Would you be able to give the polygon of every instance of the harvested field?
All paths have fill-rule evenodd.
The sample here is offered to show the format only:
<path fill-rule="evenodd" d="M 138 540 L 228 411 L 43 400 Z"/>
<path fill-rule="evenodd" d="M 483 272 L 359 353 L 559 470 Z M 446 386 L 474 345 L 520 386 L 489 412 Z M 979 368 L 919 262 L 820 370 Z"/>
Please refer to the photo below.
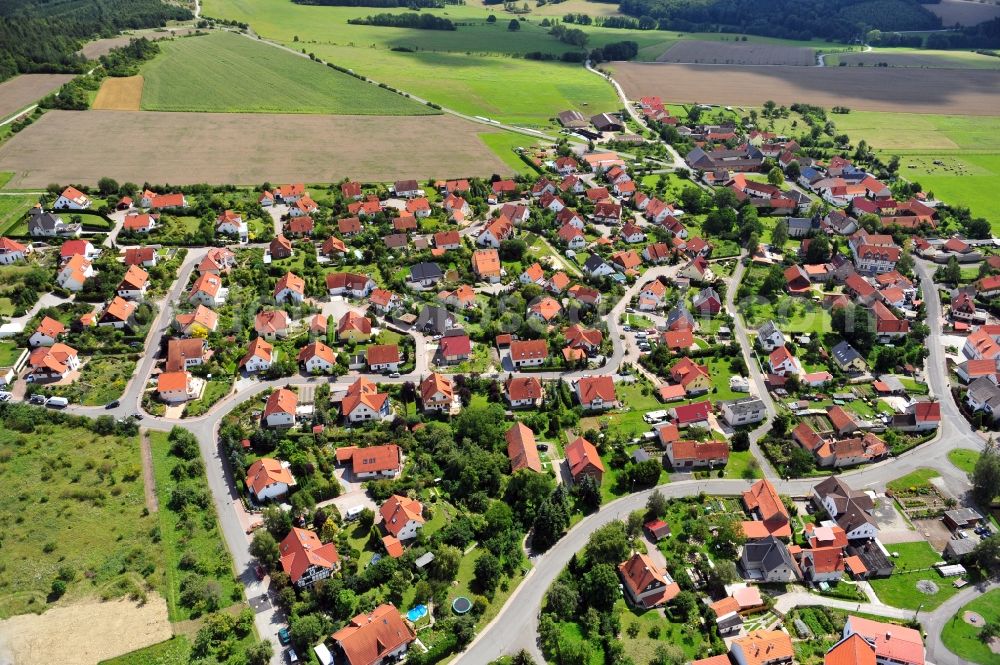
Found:
<path fill-rule="evenodd" d="M 835 56 L 838 61 L 848 66 L 876 66 L 959 69 L 1000 69 L 1000 58 L 983 55 L 972 52 L 952 51 L 917 51 L 909 52 L 875 51 L 877 52 L 839 54 Z"/>
<path fill-rule="evenodd" d="M 952 26 L 957 24 L 964 26 L 972 26 L 992 19 L 1000 15 L 1000 8 L 997 4 L 976 2 L 965 0 L 942 0 L 937 4 L 927 4 L 922 6 L 941 18 L 944 26 Z"/>
<path fill-rule="evenodd" d="M 40 663 L 60 663 L 64 665 L 95 665 L 102 661 L 169 639 L 172 633 L 165 600 L 153 593 L 143 605 L 129 600 L 102 602 L 96 600 L 55 607 L 39 615 L 29 614 L 17 616 L 0 622 L 0 663 L 15 665 L 36 665 Z"/>
<path fill-rule="evenodd" d="M 161 39 L 190 34 L 195 29 L 180 27 L 175 28 L 148 30 L 107 38 L 95 40 L 84 45 L 79 52 L 85 57 L 91 60 L 95 60 L 101 56 L 109 53 L 112 49 L 127 45 L 132 39 L 143 37 L 152 40 Z"/>
<path fill-rule="evenodd" d="M 58 88 L 73 77 L 72 75 L 56 74 L 22 74 L 0 84 L 0 120 L 5 120 L 11 115 L 24 108 L 29 106 Z"/>
<path fill-rule="evenodd" d="M 660 62 L 694 64 L 770 65 L 811 66 L 816 64 L 815 50 L 811 48 L 796 47 L 768 44 L 732 43 L 692 40 L 684 40 L 675 44 L 656 60 Z"/>
<path fill-rule="evenodd" d="M 482 126 L 450 116 L 346 116 L 89 111 L 85 112 L 49 111 L 35 124 L 0 145 L 0 171 L 14 171 L 9 188 L 43 187 L 52 182 L 94 184 L 104 175 L 124 181 L 143 181 L 178 184 L 211 183 L 253 184 L 268 181 L 334 182 L 348 176 L 363 181 L 390 181 L 405 177 L 421 179 L 513 173 L 479 138 Z"/>
<path fill-rule="evenodd" d="M 140 107 L 144 80 L 141 75 L 127 77 L 109 77 L 104 79 L 91 107 L 96 110 L 107 110 L 138 111 Z"/>
<path fill-rule="evenodd" d="M 786 105 L 801 102 L 828 107 L 840 105 L 859 110 L 942 114 L 993 115 L 1000 106 L 1000 72 L 985 70 L 946 70 L 903 68 L 836 67 L 816 68 L 781 66 L 719 66 L 616 62 L 609 66 L 631 100 L 648 95 L 659 95 L 674 102 L 689 103 L 698 102 L 725 105 L 757 107 L 769 100 Z"/>

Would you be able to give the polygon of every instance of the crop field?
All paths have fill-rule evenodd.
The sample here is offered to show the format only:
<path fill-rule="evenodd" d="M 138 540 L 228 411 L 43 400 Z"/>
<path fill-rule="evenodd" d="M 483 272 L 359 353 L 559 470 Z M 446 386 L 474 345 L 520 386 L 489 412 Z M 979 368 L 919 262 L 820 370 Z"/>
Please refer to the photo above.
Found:
<path fill-rule="evenodd" d="M 129 77 L 109 77 L 104 79 L 91 107 L 96 110 L 108 110 L 139 111 L 141 102 L 143 89 L 143 76 L 133 76 Z"/>
<path fill-rule="evenodd" d="M 610 67 L 631 100 L 646 95 L 659 95 L 672 101 L 686 103 L 710 101 L 715 104 L 738 106 L 761 106 L 767 99 L 786 105 L 803 102 L 829 107 L 840 105 L 859 110 L 916 113 L 936 113 L 992 116 L 1000 106 L 1000 71 L 970 70 L 941 70 L 906 68 L 831 67 L 815 68 L 781 66 L 751 67 L 615 62 Z"/>
<path fill-rule="evenodd" d="M 924 190 L 949 203 L 968 206 L 974 215 L 985 217 L 991 221 L 996 232 L 1000 232 L 1000 202 L 993 194 L 1000 186 L 1000 117 L 928 114 L 854 112 L 833 117 L 838 130 L 847 133 L 855 142 L 862 139 L 885 155 L 900 154 L 900 173 L 908 179 L 919 182 Z"/>
<path fill-rule="evenodd" d="M 29 106 L 60 87 L 64 83 L 71 79 L 73 75 L 55 74 L 23 74 L 0 83 L 0 120 L 4 120 L 13 114 Z"/>
<path fill-rule="evenodd" d="M 405 177 L 421 179 L 513 173 L 511 169 L 479 139 L 483 126 L 446 115 L 393 117 L 260 114 L 213 114 L 101 111 L 76 112 L 50 111 L 27 130 L 16 135 L 0 146 L 0 171 L 14 171 L 10 188 L 46 187 L 49 182 L 95 183 L 101 177 L 179 184 L 208 183 L 258 184 L 265 181 L 333 182 L 348 177 L 370 182 L 383 182 Z M 58 161 L 48 158 L 59 153 Z"/>
<path fill-rule="evenodd" d="M 219 32 L 204 36 L 187 37 L 161 43 L 162 53 L 143 67 L 142 110 L 173 111 L 271 113 L 317 113 L 367 115 L 421 115 L 437 113 L 433 109 L 286 51 L 227 32 Z"/>
<path fill-rule="evenodd" d="M 847 66 L 876 66 L 961 69 L 1000 69 L 1000 58 L 993 57 L 969 51 L 945 51 L 910 49 L 884 49 L 863 53 L 848 53 L 834 55 L 827 59 L 827 66 L 833 66 L 842 62 Z"/>
<path fill-rule="evenodd" d="M 970 0 L 942 0 L 938 3 L 922 5 L 927 9 L 941 18 L 944 25 L 951 26 L 957 24 L 965 26 L 972 26 L 992 19 L 1000 15 L 1000 6 L 990 2 L 977 2 Z"/>
<path fill-rule="evenodd" d="M 769 44 L 757 44 L 738 42 L 729 43 L 694 40 L 684 40 L 676 43 L 657 59 L 658 62 L 716 64 L 757 65 L 778 65 L 811 66 L 816 63 L 815 49 Z"/>

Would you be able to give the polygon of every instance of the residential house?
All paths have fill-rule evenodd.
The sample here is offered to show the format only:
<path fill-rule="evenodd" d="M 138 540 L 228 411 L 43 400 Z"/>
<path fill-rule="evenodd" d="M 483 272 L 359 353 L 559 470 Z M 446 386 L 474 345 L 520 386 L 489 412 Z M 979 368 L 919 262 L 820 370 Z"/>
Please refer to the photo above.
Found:
<path fill-rule="evenodd" d="M 402 449 L 397 444 L 387 444 L 362 447 L 351 446 L 338 449 L 337 454 L 338 462 L 350 462 L 352 479 L 356 481 L 374 479 L 390 479 L 398 477 L 402 471 L 403 463 Z"/>
<path fill-rule="evenodd" d="M 422 262 L 410 266 L 408 280 L 412 283 L 424 288 L 431 287 L 443 279 L 443 274 L 438 264 L 431 262 Z"/>
<path fill-rule="evenodd" d="M 470 337 L 459 329 L 455 330 L 449 331 L 438 341 L 438 347 L 435 357 L 435 362 L 440 365 L 455 365 L 466 361 L 471 358 L 472 344 Z"/>
<path fill-rule="evenodd" d="M 874 646 L 877 665 L 924 665 L 925 661 L 923 638 L 918 630 L 896 624 L 890 624 L 856 616 L 849 615 L 842 633 L 845 639 L 855 635 L 861 636 L 865 641 Z"/>
<path fill-rule="evenodd" d="M 757 342 L 761 349 L 769 354 L 779 347 L 783 347 L 786 341 L 785 337 L 774 322 L 769 320 L 757 330 Z"/>
<path fill-rule="evenodd" d="M 348 389 L 341 403 L 342 414 L 347 422 L 354 423 L 385 420 L 391 417 L 392 413 L 389 395 L 385 393 L 379 393 L 376 384 L 360 376 Z"/>
<path fill-rule="evenodd" d="M 834 360 L 841 370 L 851 373 L 863 372 L 867 369 L 867 365 L 862 355 L 846 341 L 842 341 L 831 349 L 831 354 Z"/>
<path fill-rule="evenodd" d="M 264 424 L 268 427 L 290 427 L 294 425 L 296 420 L 297 396 L 295 392 L 284 388 L 278 388 L 268 398 L 262 416 Z"/>
<path fill-rule="evenodd" d="M 403 619 L 398 609 L 392 604 L 382 604 L 369 614 L 360 614 L 331 636 L 338 653 L 343 655 L 345 665 L 383 665 L 394 662 L 404 656 L 409 646 L 416 638 L 412 628 Z"/>
<path fill-rule="evenodd" d="M 326 283 L 328 294 L 332 296 L 343 295 L 354 298 L 363 298 L 370 295 L 375 288 L 375 283 L 368 275 L 348 272 L 336 272 L 326 274 Z"/>
<path fill-rule="evenodd" d="M 506 398 L 512 408 L 536 407 L 541 403 L 543 392 L 541 382 L 536 377 L 518 377 L 510 376 L 506 381 L 504 385 Z"/>
<path fill-rule="evenodd" d="M 744 575 L 749 579 L 764 583 L 781 583 L 794 582 L 801 578 L 801 573 L 797 564 L 791 554 L 787 545 L 773 535 L 769 535 L 760 539 L 748 541 L 743 547 L 740 556 L 740 568 Z"/>
<path fill-rule="evenodd" d="M 193 393 L 194 387 L 192 381 L 192 375 L 188 372 L 183 370 L 181 371 L 169 371 L 159 374 L 157 378 L 157 394 L 160 400 L 169 404 L 174 404 L 185 402 L 195 396 Z"/>
<path fill-rule="evenodd" d="M 487 223 L 476 239 L 476 244 L 483 247 L 487 247 L 498 249 L 502 242 L 513 236 L 514 232 L 514 226 L 512 222 L 505 217 L 502 216 Z"/>
<path fill-rule="evenodd" d="M 453 383 L 451 379 L 439 373 L 433 372 L 420 382 L 419 387 L 422 408 L 425 413 L 433 411 L 448 413 L 453 405 L 455 393 Z"/>
<path fill-rule="evenodd" d="M 57 276 L 57 282 L 59 286 L 67 290 L 76 292 L 81 291 L 87 279 L 88 279 L 96 274 L 91 262 L 82 255 L 75 255 L 68 260 L 62 267 Z"/>
<path fill-rule="evenodd" d="M 533 431 L 522 423 L 517 422 L 507 431 L 505 436 L 507 443 L 508 456 L 511 462 L 511 474 L 526 468 L 539 474 L 543 470 Z"/>
<path fill-rule="evenodd" d="M 711 412 L 711 403 L 708 399 L 672 408 L 669 410 L 669 414 L 675 425 L 679 428 L 694 428 L 707 429 L 709 416 Z"/>
<path fill-rule="evenodd" d="M 90 198 L 74 187 L 68 186 L 62 192 L 53 205 L 54 208 L 58 209 L 81 210 L 90 208 L 92 202 Z"/>
<path fill-rule="evenodd" d="M 684 356 L 672 366 L 670 370 L 671 379 L 677 384 L 683 386 L 687 395 L 694 395 L 708 392 L 712 386 L 711 378 L 707 365 L 701 365 Z"/>
<path fill-rule="evenodd" d="M 543 296 L 529 305 L 527 314 L 529 318 L 533 317 L 547 323 L 551 321 L 560 314 L 562 308 L 558 301 L 548 296 Z"/>
<path fill-rule="evenodd" d="M 125 250 L 123 261 L 126 266 L 132 266 L 151 267 L 157 265 L 158 257 L 155 247 L 142 246 L 144 247 L 132 247 Z"/>
<path fill-rule="evenodd" d="M 399 365 L 402 361 L 397 344 L 385 344 L 383 345 L 372 345 L 367 348 L 366 353 L 366 361 L 371 371 L 376 372 L 397 372 Z"/>
<path fill-rule="evenodd" d="M 48 316 L 44 316 L 28 340 L 29 347 L 33 348 L 41 346 L 48 347 L 53 346 L 66 331 L 66 327 L 59 321 Z"/>
<path fill-rule="evenodd" d="M 408 540 L 416 537 L 418 531 L 425 523 L 422 504 L 417 500 L 398 495 L 393 495 L 380 507 L 379 512 L 382 519 L 381 526 L 392 536 L 401 541 Z"/>
<path fill-rule="evenodd" d="M 648 555 L 636 552 L 628 559 L 617 567 L 631 605 L 648 610 L 665 604 L 677 596 L 681 590 L 679 586 L 664 569 L 660 568 Z"/>
<path fill-rule="evenodd" d="M 175 317 L 174 321 L 175 327 L 179 330 L 181 334 L 189 336 L 201 336 L 216 330 L 218 323 L 218 314 L 212 310 L 200 304 L 192 312 L 186 313 L 178 313 Z"/>
<path fill-rule="evenodd" d="M 746 397 L 732 400 L 728 400 L 719 402 L 723 417 L 730 426 L 737 427 L 760 422 L 766 417 L 766 409 L 763 401 L 754 397 Z"/>
<path fill-rule="evenodd" d="M 784 346 L 776 347 L 769 355 L 768 360 L 771 373 L 780 376 L 797 375 L 802 373 L 801 365 L 796 357 Z"/>
<path fill-rule="evenodd" d="M 750 539 L 764 538 L 770 536 L 781 538 L 791 538 L 790 517 L 788 511 L 774 486 L 766 479 L 761 479 L 753 484 L 750 489 L 742 493 L 742 501 L 745 509 L 754 517 L 754 521 L 743 521 L 743 528 L 745 535 Z"/>
<path fill-rule="evenodd" d="M 230 209 L 225 209 L 216 219 L 216 234 L 233 235 L 245 240 L 248 236 L 248 226 L 241 214 Z"/>
<path fill-rule="evenodd" d="M 228 296 L 228 289 L 223 288 L 222 284 L 222 280 L 220 276 L 212 273 L 204 273 L 194 283 L 189 291 L 187 300 L 189 304 L 200 304 L 209 307 L 217 307 L 225 303 Z"/>
<path fill-rule="evenodd" d="M 578 438 L 566 445 L 564 449 L 564 453 L 569 471 L 574 483 L 578 482 L 586 475 L 592 477 L 600 485 L 605 469 L 602 461 L 595 447 L 588 441 L 582 437 Z"/>
<path fill-rule="evenodd" d="M 332 574 L 340 569 L 340 561 L 336 546 L 332 543 L 323 544 L 314 532 L 294 526 L 279 545 L 280 561 L 283 570 L 297 588 L 309 588 L 318 581 L 329 578 Z"/>
<path fill-rule="evenodd" d="M 329 373 L 333 371 L 336 363 L 336 355 L 330 347 L 323 343 L 317 340 L 310 343 L 300 349 L 296 360 L 303 366 L 306 372 L 311 373 Z"/>
<path fill-rule="evenodd" d="M 730 655 L 737 665 L 791 665 L 794 661 L 794 649 L 790 638 L 787 633 L 775 630 L 756 630 L 742 637 L 734 639 L 730 645 Z"/>
<path fill-rule="evenodd" d="M 664 444 L 665 454 L 672 469 L 676 471 L 705 468 L 712 468 L 724 466 L 728 463 L 730 451 L 728 443 L 724 441 L 712 441 L 702 442 L 679 440 L 673 440 Z M 670 427 L 676 432 L 676 425 L 671 424 L 666 427 Z M 662 436 L 663 427 L 657 432 Z"/>
<path fill-rule="evenodd" d="M 259 458 L 248 467 L 246 477 L 246 485 L 256 501 L 261 502 L 286 496 L 291 487 L 297 484 L 291 472 L 289 463 L 270 458 Z"/>
<path fill-rule="evenodd" d="M 509 355 L 514 368 L 519 370 L 525 367 L 531 367 L 543 365 L 548 357 L 548 346 L 544 339 L 537 340 L 520 340 L 512 341 L 510 345 Z"/>
<path fill-rule="evenodd" d="M 197 269 L 200 274 L 210 273 L 218 275 L 229 272 L 236 264 L 236 257 L 234 253 L 225 247 L 209 248 L 205 256 L 199 264 Z"/>
<path fill-rule="evenodd" d="M 604 410 L 615 408 L 618 404 L 614 383 L 610 376 L 585 376 L 577 380 L 575 384 L 575 391 L 578 400 L 585 410 Z"/>
<path fill-rule="evenodd" d="M 130 265 L 127 270 L 116 290 L 118 296 L 128 300 L 141 301 L 145 296 L 148 287 L 149 275 L 146 271 L 135 265 Z"/>
<path fill-rule="evenodd" d="M 257 337 L 250 341 L 247 348 L 247 352 L 240 361 L 240 366 L 246 373 L 253 373 L 267 371 L 272 366 L 274 359 L 274 350 L 272 345 L 262 337 Z"/>
<path fill-rule="evenodd" d="M 166 372 L 173 372 L 183 371 L 204 363 L 207 353 L 206 341 L 199 338 L 188 338 L 186 339 L 170 339 L 167 344 Z"/>
<path fill-rule="evenodd" d="M 106 304 L 98 320 L 97 326 L 102 327 L 111 327 L 117 329 L 123 329 L 127 327 L 132 327 L 134 321 L 132 317 L 136 308 L 136 303 L 128 301 L 118 296 L 116 296 Z"/>
<path fill-rule="evenodd" d="M 39 205 L 29 210 L 28 229 L 29 235 L 33 237 L 75 237 L 79 236 L 82 228 L 81 224 L 68 224 L 57 214 L 43 210 Z"/>
<path fill-rule="evenodd" d="M 290 320 L 287 314 L 284 310 L 265 310 L 260 312 L 255 316 L 254 329 L 259 336 L 271 341 L 277 338 L 283 338 L 287 337 L 291 325 Z"/>
<path fill-rule="evenodd" d="M 42 346 L 34 349 L 29 356 L 28 362 L 29 372 L 25 378 L 27 382 L 58 381 L 67 378 L 71 373 L 79 369 L 80 363 L 78 352 L 70 346 L 56 341 L 50 347 Z"/>
<path fill-rule="evenodd" d="M 479 279 L 495 283 L 500 281 L 504 273 L 497 249 L 480 249 L 473 252 L 472 261 L 472 267 L 474 272 Z"/>
<path fill-rule="evenodd" d="M 25 245 L 6 237 L 0 237 L 0 264 L 9 265 L 26 260 L 26 256 L 31 250 L 30 246 Z"/>
<path fill-rule="evenodd" d="M 704 316 L 715 316 L 721 310 L 722 304 L 721 296 L 716 292 L 714 288 L 706 287 L 694 296 L 692 300 L 692 306 L 695 311 Z"/>

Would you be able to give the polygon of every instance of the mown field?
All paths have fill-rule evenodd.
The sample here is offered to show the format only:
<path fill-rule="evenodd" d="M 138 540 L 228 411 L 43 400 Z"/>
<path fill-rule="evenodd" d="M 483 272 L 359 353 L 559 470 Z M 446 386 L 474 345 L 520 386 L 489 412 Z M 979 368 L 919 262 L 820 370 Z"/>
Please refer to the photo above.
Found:
<path fill-rule="evenodd" d="M 684 40 L 676 43 L 657 59 L 659 62 L 756 65 L 786 65 L 811 66 L 816 64 L 816 51 L 811 48 L 766 44 L 754 44 L 738 42 L 728 43 L 712 42 L 696 40 Z"/>
<path fill-rule="evenodd" d="M 202 36 L 180 38 L 161 43 L 161 54 L 141 68 L 144 80 L 141 106 L 143 110 L 208 112 L 313 113 L 366 115 L 417 115 L 436 114 L 435 110 L 292 53 L 229 32 L 220 32 Z"/>
<path fill-rule="evenodd" d="M 893 114 L 853 111 L 849 114 L 833 116 L 837 129 L 846 133 L 856 142 L 862 140 L 887 155 L 900 154 L 900 171 L 902 175 L 921 184 L 924 190 L 951 204 L 968 206 L 975 215 L 985 217 L 991 221 L 995 232 L 1000 232 L 1000 202 L 994 194 L 1000 186 L 1000 117 L 902 113 Z"/>
<path fill-rule="evenodd" d="M 896 48 L 891 49 L 875 49 L 871 52 L 835 54 L 826 59 L 827 66 L 836 66 L 843 62 L 848 66 L 878 66 L 901 67 L 976 69 L 1000 69 L 1000 58 L 964 51 L 947 51 Z"/>
<path fill-rule="evenodd" d="M 129 590 L 162 585 L 163 551 L 151 536 L 158 520 L 146 513 L 138 437 L 98 436 L 88 429 L 58 424 L 40 424 L 31 434 L 14 431 L 8 424 L 0 429 L 0 523 L 4 524 L 3 543 L 3 567 L 0 573 L 0 618 L 28 612 L 41 612 L 59 596 L 53 593 L 53 583 L 59 580 L 65 585 L 65 599 L 105 595 L 117 596 Z"/>
<path fill-rule="evenodd" d="M 138 111 L 140 108 L 144 84 L 143 76 L 133 76 L 129 77 L 109 77 L 103 81 L 91 106 L 94 110 L 115 110 Z"/>
<path fill-rule="evenodd" d="M 407 177 L 420 179 L 508 174 L 513 170 L 479 139 L 484 126 L 451 116 L 359 116 L 92 111 L 84 112 L 50 111 L 30 128 L 0 145 L 0 171 L 15 171 L 10 188 L 43 187 L 52 182 L 96 183 L 103 175 L 126 181 L 260 185 L 263 181 L 333 182 L 349 176 L 366 182 L 384 182 Z"/>

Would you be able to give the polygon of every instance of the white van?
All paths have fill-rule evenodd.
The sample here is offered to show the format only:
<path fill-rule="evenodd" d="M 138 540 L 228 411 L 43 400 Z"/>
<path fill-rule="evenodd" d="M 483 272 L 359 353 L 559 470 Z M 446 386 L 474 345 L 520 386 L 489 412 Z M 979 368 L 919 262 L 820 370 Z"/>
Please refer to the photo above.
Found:
<path fill-rule="evenodd" d="M 66 407 L 69 403 L 67 398 L 63 397 L 55 396 L 57 397 L 52 397 L 47 400 L 46 406 L 56 408 L 62 408 Z"/>
<path fill-rule="evenodd" d="M 349 508 L 346 512 L 344 518 L 348 521 L 352 521 L 358 518 L 363 511 L 365 507 L 360 505 Z"/>

